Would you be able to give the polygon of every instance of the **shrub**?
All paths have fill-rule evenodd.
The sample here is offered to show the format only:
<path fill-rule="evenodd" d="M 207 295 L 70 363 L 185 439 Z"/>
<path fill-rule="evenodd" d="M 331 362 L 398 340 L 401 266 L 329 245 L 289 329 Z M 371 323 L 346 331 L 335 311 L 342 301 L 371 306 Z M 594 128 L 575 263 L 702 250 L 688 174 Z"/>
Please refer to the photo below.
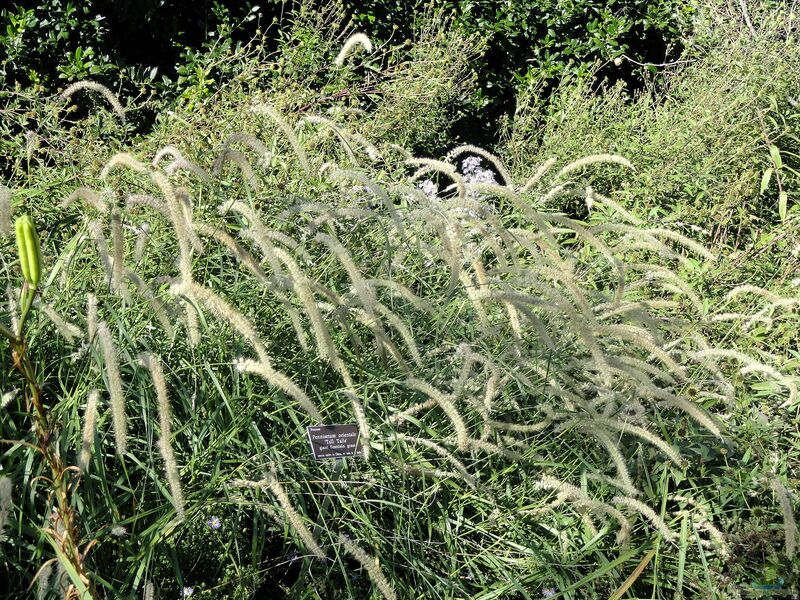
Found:
<path fill-rule="evenodd" d="M 684 58 L 663 72 L 663 85 L 651 87 L 631 98 L 623 82 L 605 86 L 599 94 L 594 92 L 595 81 L 590 78 L 566 78 L 549 100 L 543 100 L 534 84 L 519 96 L 516 114 L 506 133 L 505 155 L 520 165 L 555 157 L 565 162 L 589 153 L 616 153 L 633 158 L 637 172 L 622 182 L 618 170 L 598 172 L 584 179 L 589 183 L 618 188 L 618 197 L 626 206 L 689 232 L 688 225 L 703 228 L 708 243 L 743 248 L 765 224 L 779 219 L 779 191 L 788 191 L 789 209 L 794 205 L 798 142 L 790 124 L 798 118 L 794 95 L 800 82 L 800 55 L 789 11 L 769 6 L 749 9 L 758 28 L 752 32 L 742 23 L 740 11 L 727 15 L 715 5 L 701 12 Z M 776 162 L 788 162 L 779 185 L 775 180 Z M 557 208 L 575 211 L 562 203 Z"/>

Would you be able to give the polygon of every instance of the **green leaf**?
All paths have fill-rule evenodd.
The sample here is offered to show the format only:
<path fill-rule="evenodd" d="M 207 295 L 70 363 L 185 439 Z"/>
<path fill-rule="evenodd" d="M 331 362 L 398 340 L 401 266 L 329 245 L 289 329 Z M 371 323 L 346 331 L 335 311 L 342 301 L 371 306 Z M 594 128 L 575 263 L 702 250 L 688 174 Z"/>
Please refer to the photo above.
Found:
<path fill-rule="evenodd" d="M 776 169 L 779 170 L 782 168 L 782 160 L 779 149 L 774 145 L 770 145 L 769 151 L 773 162 Z"/>
<path fill-rule="evenodd" d="M 678 569 L 675 598 L 683 598 L 683 583 L 685 570 L 686 556 L 688 545 L 688 516 L 685 515 L 682 520 L 679 546 Z"/>
<path fill-rule="evenodd" d="M 786 217 L 787 210 L 788 196 L 787 192 L 783 191 L 779 193 L 779 202 L 778 206 L 779 214 L 781 221 L 785 221 Z"/>
<path fill-rule="evenodd" d="M 58 558 L 60 564 L 67 573 L 68 577 L 75 587 L 79 595 L 79 600 L 93 600 L 93 596 L 86 587 L 69 559 L 63 552 L 58 543 L 48 537 L 48 541 L 50 541 Z"/>
<path fill-rule="evenodd" d="M 772 176 L 773 172 L 773 168 L 771 167 L 764 171 L 761 181 L 760 188 L 760 193 L 764 193 L 768 186 Z"/>

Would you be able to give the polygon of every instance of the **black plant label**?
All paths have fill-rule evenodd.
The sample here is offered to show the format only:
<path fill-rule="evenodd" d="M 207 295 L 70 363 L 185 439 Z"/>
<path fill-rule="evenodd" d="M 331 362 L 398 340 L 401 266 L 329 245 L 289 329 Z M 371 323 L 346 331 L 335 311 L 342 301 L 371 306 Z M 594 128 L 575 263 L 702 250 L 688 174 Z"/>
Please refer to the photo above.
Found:
<path fill-rule="evenodd" d="M 358 428 L 356 424 L 338 424 L 332 425 L 308 426 L 307 431 L 312 453 L 317 461 L 328 459 L 338 459 L 352 457 L 361 452 L 361 446 Z"/>

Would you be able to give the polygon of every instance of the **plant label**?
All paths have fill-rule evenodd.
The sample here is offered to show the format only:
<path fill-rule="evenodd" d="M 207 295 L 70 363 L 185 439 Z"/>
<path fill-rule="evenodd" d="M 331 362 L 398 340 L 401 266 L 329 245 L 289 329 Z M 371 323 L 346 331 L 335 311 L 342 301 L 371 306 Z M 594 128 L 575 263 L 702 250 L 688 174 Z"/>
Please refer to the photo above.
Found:
<path fill-rule="evenodd" d="M 334 425 L 308 426 L 307 431 L 312 453 L 316 461 L 328 459 L 339 459 L 353 457 L 362 450 L 357 425 L 353 424 L 338 424 Z"/>

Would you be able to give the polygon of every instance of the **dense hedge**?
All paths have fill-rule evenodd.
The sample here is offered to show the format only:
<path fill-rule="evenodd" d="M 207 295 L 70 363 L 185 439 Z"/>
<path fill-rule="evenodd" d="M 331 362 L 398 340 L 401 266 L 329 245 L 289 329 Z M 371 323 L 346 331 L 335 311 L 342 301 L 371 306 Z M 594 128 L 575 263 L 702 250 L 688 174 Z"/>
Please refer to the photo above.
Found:
<path fill-rule="evenodd" d="M 0 11 L 0 44 L 6 48 L 6 57 L 0 61 L 0 83 L 8 86 L 38 84 L 47 92 L 63 87 L 63 82 L 92 77 L 131 94 L 143 85 L 154 88 L 165 101 L 180 95 L 182 85 L 192 74 L 198 54 L 222 46 L 245 42 L 256 36 L 268 46 L 274 46 L 300 4 L 268 0 L 264 2 L 157 0 L 91 0 L 77 3 L 64 0 L 18 0 Z M 601 62 L 600 74 L 613 80 L 623 79 L 637 87 L 642 81 L 642 69 L 635 62 L 614 60 L 626 55 L 638 62 L 661 62 L 678 54 L 684 21 L 692 13 L 686 0 L 630 0 L 601 2 L 562 0 L 546 0 L 503 2 L 496 0 L 436 0 L 429 5 L 453 17 L 455 26 L 465 35 L 477 34 L 487 40 L 486 52 L 472 63 L 478 82 L 477 90 L 456 116 L 456 131 L 474 141 L 495 142 L 497 117 L 512 112 L 515 89 L 537 78 L 553 81 L 565 72 L 585 72 Z M 396 0 L 346 0 L 345 6 L 355 25 L 375 39 L 398 44 L 411 37 L 413 29 L 429 4 Z M 278 27 L 269 27 L 278 19 Z"/>

